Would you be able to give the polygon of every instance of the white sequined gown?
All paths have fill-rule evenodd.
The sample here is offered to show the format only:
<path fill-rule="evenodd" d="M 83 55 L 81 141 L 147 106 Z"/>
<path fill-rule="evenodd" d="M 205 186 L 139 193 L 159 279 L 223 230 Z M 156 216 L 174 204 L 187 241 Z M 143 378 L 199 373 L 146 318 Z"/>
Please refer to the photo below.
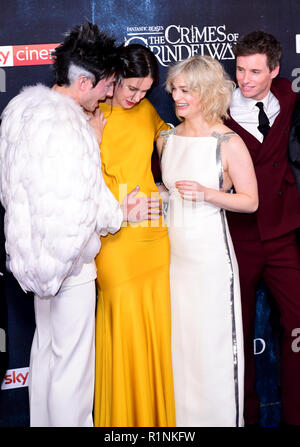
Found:
<path fill-rule="evenodd" d="M 163 181 L 169 192 L 169 206 L 167 216 L 171 249 L 171 263 L 170 272 L 171 280 L 172 346 L 176 415 L 177 426 L 186 426 L 219 427 L 243 425 L 243 381 L 244 369 L 242 323 L 238 267 L 227 224 L 224 210 L 205 202 L 183 201 L 175 187 L 175 180 L 194 180 L 207 187 L 218 189 L 222 186 L 223 172 L 221 158 L 222 141 L 230 136 L 213 133 L 211 137 L 185 137 L 176 135 L 176 129 L 163 133 L 166 141 L 161 161 Z"/>

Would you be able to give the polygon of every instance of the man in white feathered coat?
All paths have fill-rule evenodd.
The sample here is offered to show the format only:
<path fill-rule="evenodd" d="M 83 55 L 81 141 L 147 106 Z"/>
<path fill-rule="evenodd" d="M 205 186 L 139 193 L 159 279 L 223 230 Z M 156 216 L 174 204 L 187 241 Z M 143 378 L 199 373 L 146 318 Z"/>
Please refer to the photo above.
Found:
<path fill-rule="evenodd" d="M 5 210 L 5 226 L 7 265 L 24 291 L 34 291 L 36 329 L 31 350 L 29 392 L 31 426 L 93 426 L 92 413 L 94 382 L 94 341 L 95 285 L 96 271 L 94 259 L 100 248 L 100 236 L 118 231 L 123 221 L 127 219 L 128 207 L 138 190 L 131 192 L 120 206 L 106 185 L 102 176 L 99 145 L 105 121 L 98 108 L 98 101 L 112 95 L 118 62 L 114 41 L 100 32 L 94 24 L 86 24 L 74 27 L 54 53 L 55 86 L 51 89 L 41 85 L 26 88 L 8 104 L 2 116 L 0 152 L 0 166 L 1 172 L 0 197 Z M 148 202 L 144 202 L 141 220 L 148 211 Z"/>

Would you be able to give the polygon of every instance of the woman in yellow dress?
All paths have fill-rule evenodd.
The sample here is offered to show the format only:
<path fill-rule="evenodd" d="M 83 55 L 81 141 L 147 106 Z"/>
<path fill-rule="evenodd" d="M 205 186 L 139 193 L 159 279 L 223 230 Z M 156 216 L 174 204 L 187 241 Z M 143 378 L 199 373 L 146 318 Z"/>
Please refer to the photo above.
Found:
<path fill-rule="evenodd" d="M 118 233 L 101 238 L 101 250 L 96 260 L 98 275 L 97 279 L 98 299 L 96 323 L 96 370 L 94 420 L 95 426 L 150 426 L 175 426 L 175 415 L 171 355 L 169 265 L 170 258 L 168 233 L 161 217 L 159 220 L 147 220 L 137 224 L 126 224 Z M 123 197 L 137 185 L 141 188 L 138 196 L 150 196 L 158 193 L 151 170 L 151 159 L 154 141 L 158 138 L 160 131 L 168 128 L 149 101 L 144 97 L 157 78 L 158 70 L 156 58 L 152 52 L 142 45 L 132 44 L 120 50 L 124 68 L 122 79 L 116 86 L 113 98 L 99 106 L 107 120 L 103 133 L 101 147 L 102 170 L 106 183 L 118 201 L 122 201 Z"/>

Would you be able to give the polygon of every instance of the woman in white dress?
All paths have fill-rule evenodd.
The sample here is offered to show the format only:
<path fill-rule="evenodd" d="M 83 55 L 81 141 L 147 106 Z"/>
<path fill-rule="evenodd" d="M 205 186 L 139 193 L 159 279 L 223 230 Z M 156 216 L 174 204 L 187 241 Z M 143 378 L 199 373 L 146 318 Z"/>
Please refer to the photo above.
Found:
<path fill-rule="evenodd" d="M 167 90 L 172 93 L 177 115 L 181 122 L 176 128 L 162 132 L 158 142 L 158 150 L 160 154 L 163 182 L 169 193 L 169 207 L 167 217 L 171 247 L 172 350 L 175 394 L 176 419 L 178 426 L 204 426 L 208 427 L 243 426 L 243 381 L 244 369 L 242 323 L 238 267 L 226 220 L 225 210 L 254 213 L 258 206 L 257 183 L 251 158 L 241 138 L 224 125 L 222 121 L 229 106 L 234 83 L 229 80 L 220 63 L 206 56 L 194 56 L 171 67 L 167 80 Z"/>

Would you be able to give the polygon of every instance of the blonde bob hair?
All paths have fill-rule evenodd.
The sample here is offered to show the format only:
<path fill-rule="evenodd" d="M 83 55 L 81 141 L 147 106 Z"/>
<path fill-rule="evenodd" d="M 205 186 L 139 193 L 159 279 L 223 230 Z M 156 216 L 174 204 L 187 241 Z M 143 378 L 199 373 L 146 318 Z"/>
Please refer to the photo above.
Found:
<path fill-rule="evenodd" d="M 177 63 L 169 68 L 166 84 L 166 90 L 170 93 L 172 93 L 174 79 L 179 75 L 183 76 L 188 90 L 199 94 L 202 118 L 209 123 L 214 123 L 219 122 L 228 117 L 228 109 L 230 105 L 232 93 L 235 87 L 235 83 L 231 80 L 219 62 L 208 56 L 196 55 Z M 178 117 L 182 122 L 182 117 Z"/>

